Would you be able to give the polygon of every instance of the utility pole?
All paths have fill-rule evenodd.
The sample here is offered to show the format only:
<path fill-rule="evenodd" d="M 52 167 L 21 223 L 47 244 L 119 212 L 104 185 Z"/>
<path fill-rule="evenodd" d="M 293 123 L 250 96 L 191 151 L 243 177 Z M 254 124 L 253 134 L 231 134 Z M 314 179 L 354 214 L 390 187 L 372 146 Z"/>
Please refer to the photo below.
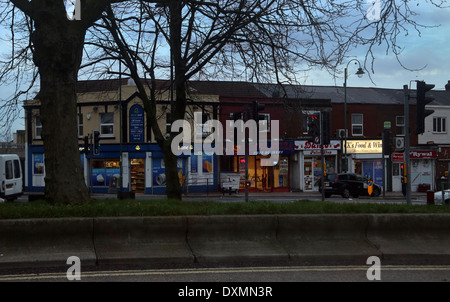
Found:
<path fill-rule="evenodd" d="M 245 146 L 245 195 L 245 202 L 248 202 L 249 188 L 248 179 L 249 175 L 248 170 L 249 148 L 249 140 L 247 132 L 248 132 L 246 128 L 244 126 Z M 248 103 L 245 107 L 244 118 L 244 122 L 247 122 L 249 118 L 249 110 Z"/>
<path fill-rule="evenodd" d="M 405 165 L 404 169 L 406 169 L 406 177 L 405 181 L 406 189 L 406 200 L 408 205 L 411 205 L 411 183 L 410 179 L 411 174 L 410 167 L 410 130 L 409 101 L 409 90 L 408 85 L 404 85 L 403 88 L 405 100 L 404 110 L 405 122 Z"/>
<path fill-rule="evenodd" d="M 385 181 L 386 175 L 385 170 L 386 172 L 385 165 L 386 164 L 385 157 L 385 145 L 386 141 L 385 132 L 383 132 L 382 135 L 382 142 L 383 146 L 382 151 L 382 165 L 383 181 L 382 188 L 383 186 L 382 195 L 384 197 L 385 197 L 386 183 L 386 179 Z"/>
<path fill-rule="evenodd" d="M 326 200 L 325 199 L 324 185 L 325 171 L 325 166 L 324 147 L 324 117 L 323 119 L 324 114 L 321 113 L 320 116 L 321 125 L 320 126 L 320 134 L 321 154 L 321 160 L 322 164 L 321 171 L 322 169 L 321 185 L 320 183 L 321 189 L 322 201 Z"/>
<path fill-rule="evenodd" d="M 90 144 L 91 148 L 89 148 L 89 156 L 90 154 L 89 163 L 89 194 L 92 194 L 93 192 L 93 188 L 92 190 L 93 184 L 92 180 L 93 164 L 93 136 L 92 134 L 88 134 L 89 146 Z"/>

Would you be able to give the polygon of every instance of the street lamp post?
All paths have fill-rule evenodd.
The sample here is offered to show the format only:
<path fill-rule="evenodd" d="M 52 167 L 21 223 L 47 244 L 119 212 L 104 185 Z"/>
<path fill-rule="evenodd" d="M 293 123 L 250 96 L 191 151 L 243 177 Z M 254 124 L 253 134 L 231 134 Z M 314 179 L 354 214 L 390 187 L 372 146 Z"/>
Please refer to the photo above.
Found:
<path fill-rule="evenodd" d="M 349 64 L 353 61 L 354 61 L 356 62 L 354 63 L 359 65 L 358 71 L 357 69 L 356 75 L 360 78 L 364 75 L 364 72 L 359 61 L 357 59 L 353 59 L 348 62 L 348 63 L 344 71 L 344 124 L 345 129 L 344 132 L 344 164 L 341 166 L 345 167 L 343 172 L 347 172 L 348 171 L 347 150 L 347 130 L 348 132 L 347 125 L 347 88 L 348 68 Z"/>

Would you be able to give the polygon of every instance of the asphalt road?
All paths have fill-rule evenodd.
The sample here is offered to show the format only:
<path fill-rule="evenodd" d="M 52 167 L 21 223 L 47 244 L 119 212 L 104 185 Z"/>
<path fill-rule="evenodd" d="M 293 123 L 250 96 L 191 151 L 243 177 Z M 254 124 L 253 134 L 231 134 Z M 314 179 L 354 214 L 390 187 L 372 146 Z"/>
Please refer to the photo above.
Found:
<path fill-rule="evenodd" d="M 17 282 L 170 282 L 182 283 L 194 288 L 199 286 L 186 283 L 197 282 L 206 282 L 210 283 L 223 282 L 245 282 L 258 286 L 259 281 L 268 284 L 279 282 L 450 282 L 450 265 L 435 265 L 431 266 L 419 265 L 382 265 L 378 267 L 372 265 L 348 266 L 278 266 L 256 267 L 220 267 L 198 268 L 154 269 L 126 269 L 126 268 L 106 270 L 79 271 L 79 281 L 69 265 L 67 271 L 62 271 L 26 273 L 9 273 L 5 275 L 0 275 L 0 282 L 12 281 Z"/>

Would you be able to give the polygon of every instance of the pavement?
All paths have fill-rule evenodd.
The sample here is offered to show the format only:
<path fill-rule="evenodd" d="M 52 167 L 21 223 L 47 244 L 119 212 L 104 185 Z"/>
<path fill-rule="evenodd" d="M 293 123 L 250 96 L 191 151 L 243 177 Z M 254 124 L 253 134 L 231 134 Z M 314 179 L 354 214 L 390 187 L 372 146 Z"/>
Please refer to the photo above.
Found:
<path fill-rule="evenodd" d="M 261 200 L 265 199 L 270 200 L 275 200 L 279 198 L 287 200 L 301 200 L 306 199 L 317 200 L 321 200 L 322 196 L 320 192 L 295 192 L 291 191 L 289 192 L 248 192 L 249 199 L 256 199 Z M 214 200 L 220 201 L 224 199 L 245 199 L 245 193 L 243 192 L 236 193 L 206 192 L 201 193 L 191 193 L 183 194 L 183 199 L 194 199 L 194 198 Z M 350 198 L 347 200 L 367 200 L 367 199 L 376 201 L 397 200 L 404 200 L 406 203 L 406 197 L 400 192 L 386 192 L 378 197 L 362 196 L 358 198 Z M 135 199 L 166 199 L 167 195 L 149 194 L 136 194 Z M 411 192 L 411 201 L 419 201 L 426 202 L 427 196 L 427 192 Z M 90 195 L 94 198 L 104 199 L 107 198 L 116 198 L 118 194 L 95 194 Z M 326 201 L 342 200 L 345 199 L 338 195 L 333 195 L 329 198 L 325 198 Z"/>

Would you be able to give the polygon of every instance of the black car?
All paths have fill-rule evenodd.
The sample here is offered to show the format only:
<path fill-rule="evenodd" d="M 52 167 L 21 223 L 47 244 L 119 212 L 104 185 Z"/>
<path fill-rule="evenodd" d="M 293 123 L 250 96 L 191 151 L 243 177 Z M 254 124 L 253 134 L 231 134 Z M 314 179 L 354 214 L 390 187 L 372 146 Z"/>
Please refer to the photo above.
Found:
<path fill-rule="evenodd" d="M 368 178 L 358 174 L 350 173 L 330 173 L 325 176 L 324 181 L 325 197 L 329 197 L 334 194 L 336 195 L 340 195 L 345 198 L 349 198 L 351 196 L 355 198 L 359 197 L 361 195 L 369 195 L 368 191 L 369 181 L 372 181 L 368 179 Z M 371 196 L 376 197 L 380 195 L 381 191 L 381 187 L 373 182 L 373 188 Z M 319 185 L 319 190 L 321 193 L 321 188 Z"/>

